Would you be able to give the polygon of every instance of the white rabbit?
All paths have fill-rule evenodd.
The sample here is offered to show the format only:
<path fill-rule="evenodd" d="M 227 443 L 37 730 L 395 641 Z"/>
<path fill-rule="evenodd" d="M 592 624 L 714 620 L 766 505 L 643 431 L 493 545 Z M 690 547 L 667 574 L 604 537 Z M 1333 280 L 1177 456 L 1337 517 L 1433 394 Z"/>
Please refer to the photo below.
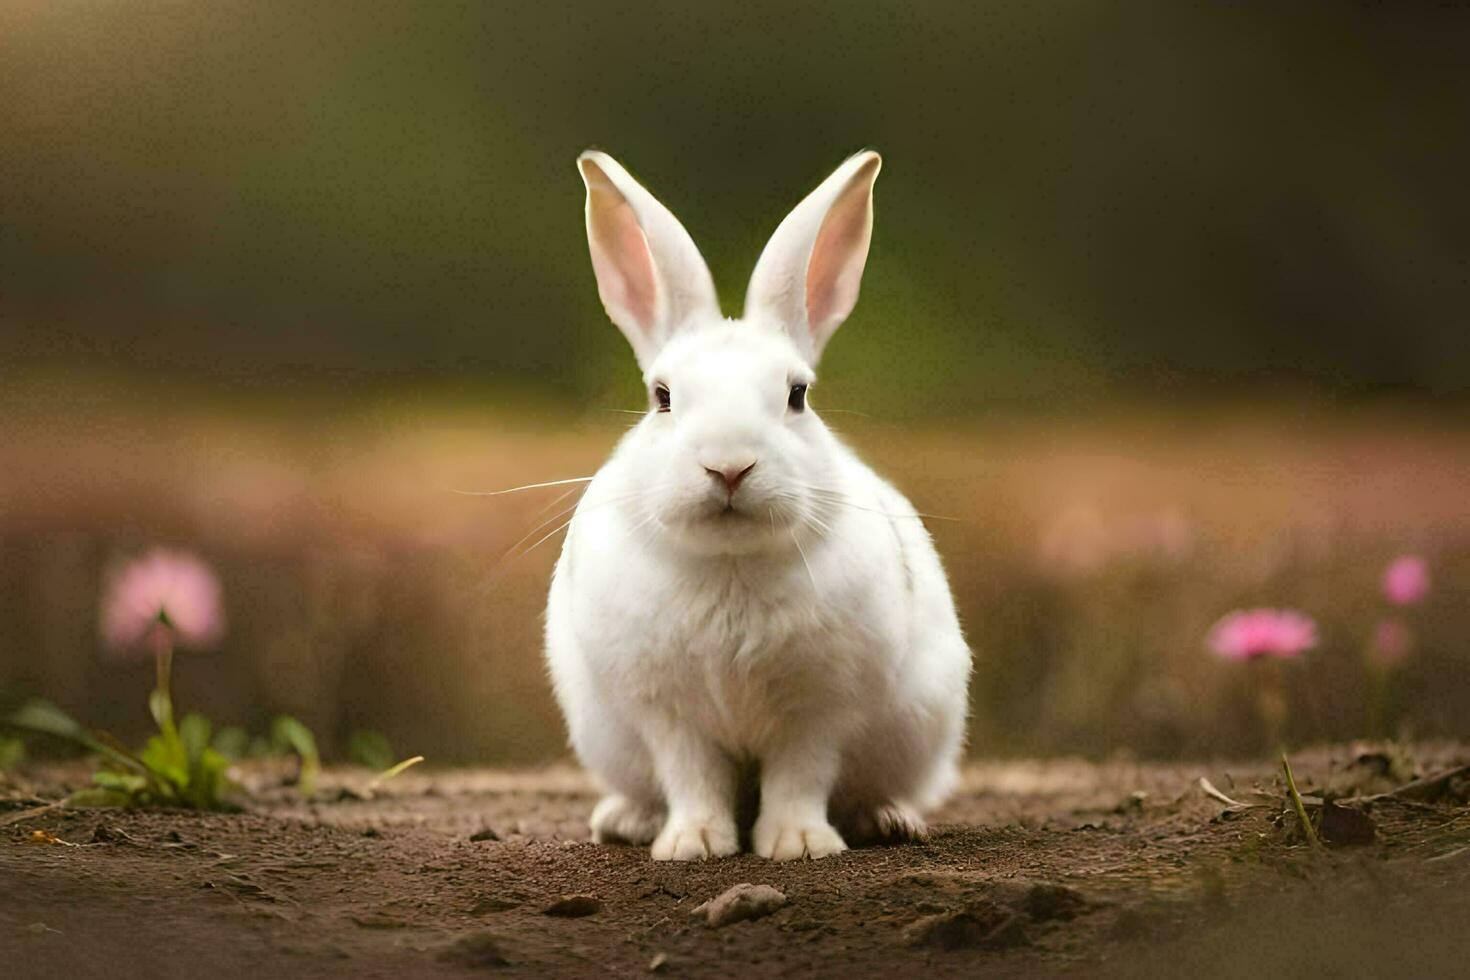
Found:
<path fill-rule="evenodd" d="M 819 858 L 845 850 L 844 836 L 908 841 L 924 834 L 923 813 L 950 790 L 963 743 L 970 658 L 940 560 L 912 505 L 838 442 L 805 399 L 820 352 L 856 302 L 871 235 L 873 185 L 882 161 L 873 151 L 850 157 L 780 224 L 754 269 L 743 320 L 724 319 L 705 263 L 683 226 L 610 156 L 590 150 L 580 157 L 591 256 L 603 305 L 632 345 L 649 392 L 650 408 L 592 480 L 574 515 L 550 586 L 546 635 L 550 671 L 576 754 L 609 790 L 590 818 L 593 840 L 652 843 L 652 858 L 682 860 L 731 855 L 741 847 L 735 812 L 739 774 L 748 762 L 758 769 L 760 810 L 750 836 L 754 852 L 772 859 Z"/>

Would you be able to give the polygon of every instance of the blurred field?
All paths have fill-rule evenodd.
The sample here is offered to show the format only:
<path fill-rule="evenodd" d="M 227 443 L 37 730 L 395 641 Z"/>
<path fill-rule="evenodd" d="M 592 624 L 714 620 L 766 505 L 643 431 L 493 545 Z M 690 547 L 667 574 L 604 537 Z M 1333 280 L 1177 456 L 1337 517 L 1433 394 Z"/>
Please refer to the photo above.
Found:
<path fill-rule="evenodd" d="M 500 561 L 559 491 L 484 498 L 454 494 L 592 473 L 621 431 L 624 415 L 567 408 L 525 415 L 401 398 L 333 412 L 320 398 L 256 407 L 179 406 L 175 395 L 12 387 L 0 423 L 0 694 L 47 696 L 92 723 L 131 739 L 145 731 L 150 664 L 110 659 L 96 641 L 96 599 L 108 565 L 156 542 L 192 548 L 220 567 L 231 627 L 222 650 L 181 658 L 174 686 L 182 704 L 255 729 L 283 710 L 303 718 L 331 749 L 356 727 L 382 729 L 400 749 L 439 761 L 536 762 L 562 753 L 562 731 L 540 663 L 541 605 L 559 537 L 509 565 Z M 828 420 L 928 512 L 957 519 L 929 522 L 947 564 L 976 656 L 972 747 L 979 754 L 1133 752 L 1150 757 L 1223 756 L 1262 749 L 1244 665 L 1222 664 L 1204 648 L 1204 633 L 1221 614 L 1243 605 L 1294 605 L 1320 619 L 1324 646 L 1288 674 L 1291 738 L 1298 743 L 1363 735 L 1366 711 L 1363 663 L 1367 639 L 1384 608 L 1377 582 L 1387 560 L 1409 549 L 1429 556 L 1437 584 L 1428 604 L 1409 613 L 1420 642 L 1397 679 L 1394 727 L 1421 736 L 1470 736 L 1470 608 L 1463 584 L 1470 575 L 1470 431 L 1416 417 L 1255 406 L 1249 413 L 1218 411 L 1061 423 L 1039 419 L 920 431 L 857 414 L 830 413 Z"/>

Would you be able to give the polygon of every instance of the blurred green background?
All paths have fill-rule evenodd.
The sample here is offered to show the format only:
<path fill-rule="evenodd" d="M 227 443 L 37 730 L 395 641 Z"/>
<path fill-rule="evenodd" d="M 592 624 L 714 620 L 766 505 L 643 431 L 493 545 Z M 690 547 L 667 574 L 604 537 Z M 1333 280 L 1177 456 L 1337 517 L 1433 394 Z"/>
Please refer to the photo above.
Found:
<path fill-rule="evenodd" d="M 1161 3 L 681 4 L 379 4 L 10 0 L 0 14 L 1 357 L 10 365 L 121 368 L 243 387 L 435 379 L 491 393 L 508 384 L 548 399 L 580 400 L 630 375 L 620 338 L 605 326 L 585 257 L 574 155 L 590 144 L 617 154 L 687 223 L 714 270 L 728 313 L 736 314 L 758 250 L 787 208 L 848 153 L 871 144 L 885 154 L 875 246 L 862 303 L 828 366 L 865 402 L 910 415 L 965 415 L 997 402 L 1049 408 L 1108 397 L 1186 396 L 1302 385 L 1327 392 L 1464 393 L 1470 289 L 1470 90 L 1463 71 L 1470 15 L 1461 5 L 1250 5 Z"/>
<path fill-rule="evenodd" d="M 1459 5 L 969 4 L 382 4 L 9 0 L 0 12 L 0 692 L 44 695 L 123 734 L 143 730 L 148 666 L 106 660 L 95 641 L 96 597 L 108 566 L 156 541 L 195 549 L 221 568 L 233 629 L 224 651 L 181 663 L 179 691 L 230 722 L 259 724 L 277 710 L 301 714 L 331 745 L 353 727 L 383 728 L 404 748 L 444 760 L 534 761 L 557 753 L 562 739 L 538 661 L 539 611 L 555 541 L 507 570 L 502 557 L 547 502 L 455 497 L 448 488 L 488 489 L 591 472 L 641 397 L 632 357 L 601 311 L 586 253 L 575 155 L 590 144 L 614 153 L 679 215 L 702 248 L 731 315 L 761 247 L 785 211 L 847 154 L 866 145 L 884 152 L 875 237 L 861 302 L 824 361 L 822 403 L 836 425 L 924 508 L 962 520 L 934 527 L 979 658 L 974 737 L 979 751 L 1205 753 L 1259 748 L 1246 681 L 1201 649 L 1209 624 L 1238 604 L 1300 605 L 1324 622 L 1324 645 L 1292 686 L 1296 739 L 1360 735 L 1369 692 L 1362 665 L 1383 563 L 1403 550 L 1427 554 L 1437 578 L 1392 715 L 1416 734 L 1470 734 L 1465 573 L 1470 566 L 1470 180 L 1470 9 Z"/>

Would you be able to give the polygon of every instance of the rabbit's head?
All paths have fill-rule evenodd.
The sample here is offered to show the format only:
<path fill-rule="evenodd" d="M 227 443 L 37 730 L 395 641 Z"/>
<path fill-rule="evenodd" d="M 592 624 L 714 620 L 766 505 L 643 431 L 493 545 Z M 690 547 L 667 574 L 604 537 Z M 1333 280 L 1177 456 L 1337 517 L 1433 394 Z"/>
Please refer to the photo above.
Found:
<path fill-rule="evenodd" d="M 706 552 L 744 552 L 791 544 L 794 529 L 819 531 L 841 498 L 836 444 L 806 401 L 821 350 L 855 304 L 871 238 L 873 185 L 882 161 L 871 150 L 849 158 L 786 217 L 762 252 L 748 288 L 744 318 L 723 318 L 708 268 L 687 232 L 675 217 L 608 155 L 590 150 L 577 161 L 587 189 L 586 218 L 591 256 L 602 303 L 632 346 L 644 378 L 651 409 L 619 452 L 620 497 L 641 526 L 678 544 Z"/>

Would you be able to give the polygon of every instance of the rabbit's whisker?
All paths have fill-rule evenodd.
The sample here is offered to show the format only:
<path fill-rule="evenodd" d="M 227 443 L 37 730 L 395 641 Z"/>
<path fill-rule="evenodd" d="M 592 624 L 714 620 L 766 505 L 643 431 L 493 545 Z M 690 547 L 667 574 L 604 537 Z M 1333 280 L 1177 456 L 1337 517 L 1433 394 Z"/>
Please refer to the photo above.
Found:
<path fill-rule="evenodd" d="M 577 515 L 574 512 L 571 517 L 562 522 L 541 537 L 534 543 L 523 551 L 517 558 L 521 558 L 535 550 L 539 546 L 564 529 L 569 528 L 575 520 Z"/>
<path fill-rule="evenodd" d="M 531 516 L 533 520 L 538 520 L 569 497 L 580 490 L 585 493 L 587 485 L 574 486 L 556 497 L 553 501 Z"/>
<path fill-rule="evenodd" d="M 821 532 L 820 536 L 824 538 L 830 537 L 832 529 L 828 524 L 813 513 L 803 514 L 806 525 Z"/>
<path fill-rule="evenodd" d="M 620 494 L 615 494 L 591 504 L 585 504 L 581 498 L 574 504 L 534 524 L 530 530 L 508 548 L 492 567 L 487 588 L 499 582 L 503 575 L 514 562 L 526 556 L 549 538 L 570 525 L 580 513 L 608 505 L 622 503 L 640 496 L 639 492 L 633 491 Z M 517 551 L 525 542 L 562 518 L 568 519 L 545 534 L 524 550 Z M 563 501 L 570 493 L 583 488 L 577 487 L 560 497 Z"/>
<path fill-rule="evenodd" d="M 540 529 L 581 507 L 584 499 L 586 487 L 574 487 L 561 495 L 549 505 L 533 516 L 533 520 L 540 518 L 570 495 L 582 489 L 584 497 L 553 515 L 537 521 L 524 537 L 511 546 L 509 552 L 533 535 Z M 621 494 L 616 494 L 595 503 L 587 504 L 587 509 L 592 510 L 605 504 L 616 503 L 638 496 L 635 491 Z"/>
<path fill-rule="evenodd" d="M 630 529 L 630 533 L 635 534 L 643 534 L 644 530 L 650 526 L 657 518 L 656 512 L 652 511 L 648 511 L 642 519 Z"/>
<path fill-rule="evenodd" d="M 808 485 L 802 485 L 812 494 L 829 503 L 890 517 L 916 519 L 928 519 L 959 523 L 963 523 L 964 519 L 915 511 L 911 513 L 891 512 L 868 507 L 855 503 L 844 492 Z"/>
<path fill-rule="evenodd" d="M 589 476 L 536 483 L 495 491 L 469 491 L 450 488 L 450 492 L 465 496 L 496 496 L 536 489 L 575 484 L 590 483 L 595 477 Z"/>
<path fill-rule="evenodd" d="M 509 556 L 526 541 L 546 527 L 560 520 L 575 511 L 580 504 L 580 500 L 546 517 L 541 516 L 554 507 L 574 491 L 570 491 L 563 495 L 533 518 L 535 522 L 526 533 L 509 547 L 504 554 Z"/>
<path fill-rule="evenodd" d="M 558 532 L 570 526 L 581 513 L 609 505 L 622 503 L 640 496 L 638 492 L 634 491 L 612 496 L 584 506 L 580 498 L 576 504 L 541 522 L 523 537 L 522 542 L 546 526 L 569 514 L 569 518 L 546 534 L 519 554 L 507 558 L 506 561 L 513 561 L 525 556 Z M 520 542 L 509 550 L 513 550 Z"/>
<path fill-rule="evenodd" d="M 814 593 L 818 592 L 817 586 L 810 565 L 794 528 L 788 530 L 790 535 L 805 568 Z"/>

